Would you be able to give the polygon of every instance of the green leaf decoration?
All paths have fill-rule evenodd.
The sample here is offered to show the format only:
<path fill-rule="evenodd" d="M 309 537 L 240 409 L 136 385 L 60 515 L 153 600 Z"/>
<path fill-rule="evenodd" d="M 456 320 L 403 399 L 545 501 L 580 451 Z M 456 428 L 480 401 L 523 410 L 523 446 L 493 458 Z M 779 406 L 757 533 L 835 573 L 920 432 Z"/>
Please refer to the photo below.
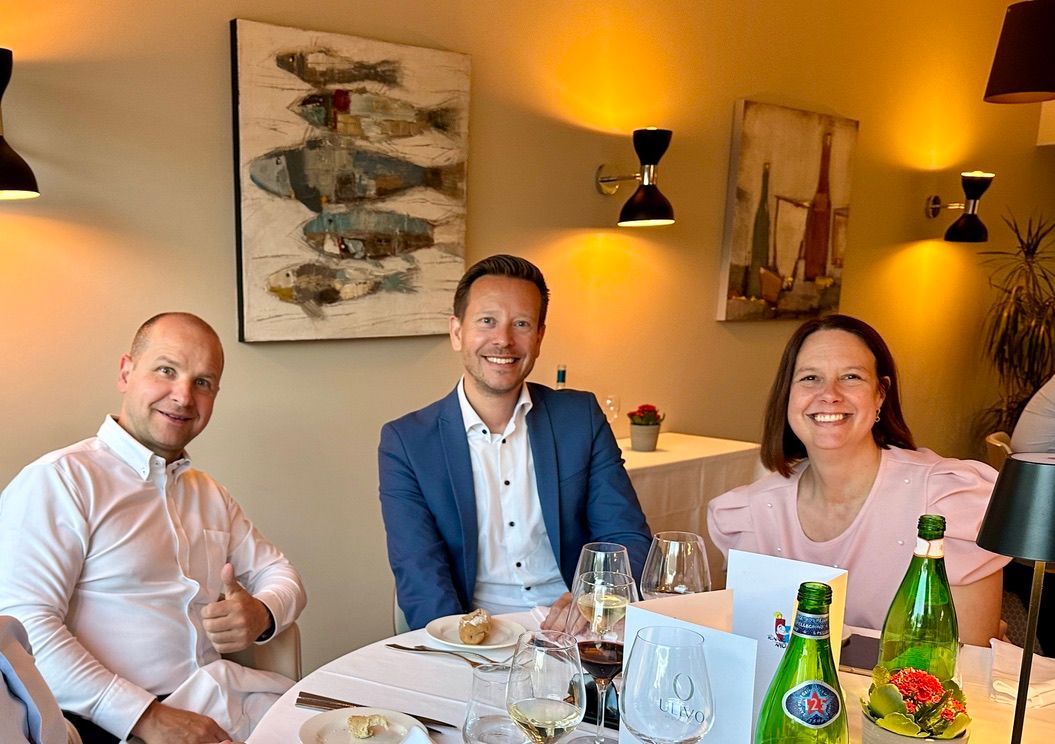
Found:
<path fill-rule="evenodd" d="M 892 713 L 907 714 L 907 709 L 900 693 L 895 685 L 887 683 L 874 688 L 869 698 L 869 706 L 877 719 L 882 718 Z"/>
<path fill-rule="evenodd" d="M 876 687 L 890 683 L 891 671 L 887 668 L 883 666 L 874 666 L 872 674 L 872 684 Z"/>
<path fill-rule="evenodd" d="M 960 713 L 951 721 L 946 729 L 939 735 L 935 738 L 944 739 L 950 739 L 961 735 L 967 728 L 970 722 L 970 717 L 963 713 Z"/>
<path fill-rule="evenodd" d="M 966 697 L 963 691 L 957 683 L 951 679 L 943 682 L 943 688 L 950 692 L 952 698 L 962 703 L 966 704 Z"/>
<path fill-rule="evenodd" d="M 915 737 L 921 734 L 921 728 L 909 717 L 903 713 L 895 712 L 887 715 L 881 718 L 876 721 L 877 725 L 885 729 L 904 736 L 910 736 Z"/>

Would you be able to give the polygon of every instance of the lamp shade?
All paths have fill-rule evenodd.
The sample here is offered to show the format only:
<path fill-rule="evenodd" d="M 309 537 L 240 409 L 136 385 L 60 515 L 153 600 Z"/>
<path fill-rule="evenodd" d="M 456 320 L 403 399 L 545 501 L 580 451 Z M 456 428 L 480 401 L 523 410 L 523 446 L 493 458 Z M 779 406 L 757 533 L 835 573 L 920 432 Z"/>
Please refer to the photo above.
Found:
<path fill-rule="evenodd" d="M 1055 54 L 1052 50 L 1055 27 L 1055 0 L 1026 0 L 1008 6 L 997 46 L 984 98 L 989 103 L 1027 103 L 1055 99 Z"/>
<path fill-rule="evenodd" d="M 672 130 L 651 127 L 634 130 L 632 137 L 634 149 L 642 165 L 656 165 L 668 149 L 672 136 Z"/>
<path fill-rule="evenodd" d="M 39 197 L 39 191 L 35 177 L 30 167 L 7 142 L 3 135 L 2 116 L 0 114 L 0 200 L 25 199 Z M 13 64 L 13 55 L 10 49 L 0 49 L 0 100 L 11 78 Z"/>
<path fill-rule="evenodd" d="M 1014 453 L 1007 458 L 998 478 L 977 538 L 977 544 L 984 549 L 1004 555 L 1036 561 L 1055 562 L 1055 454 L 1041 453 Z"/>
<path fill-rule="evenodd" d="M 674 223 L 674 213 L 672 205 L 654 184 L 641 184 L 623 206 L 619 215 L 618 225 L 624 227 L 662 226 Z"/>

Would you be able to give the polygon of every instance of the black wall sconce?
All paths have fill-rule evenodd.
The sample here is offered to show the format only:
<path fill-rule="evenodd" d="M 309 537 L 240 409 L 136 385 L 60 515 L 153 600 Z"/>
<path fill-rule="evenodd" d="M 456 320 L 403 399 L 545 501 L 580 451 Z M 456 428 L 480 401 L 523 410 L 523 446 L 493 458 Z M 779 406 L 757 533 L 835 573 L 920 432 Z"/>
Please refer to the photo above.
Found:
<path fill-rule="evenodd" d="M 927 196 L 925 211 L 927 218 L 937 218 L 943 209 L 964 209 L 964 214 L 951 224 L 945 233 L 944 240 L 948 242 L 986 242 L 988 238 L 988 230 L 977 214 L 979 200 L 991 184 L 996 174 L 978 171 L 961 172 L 961 183 L 965 196 L 965 202 L 944 204 L 938 195 Z"/>
<path fill-rule="evenodd" d="M 35 198 L 39 196 L 39 191 L 33 171 L 23 158 L 8 144 L 3 134 L 2 111 L 0 109 L 0 200 L 10 200 Z M 11 50 L 0 48 L 0 100 L 11 78 L 13 66 L 13 55 Z"/>
<path fill-rule="evenodd" d="M 637 227 L 669 225 L 675 222 L 673 209 L 668 199 L 661 193 L 656 185 L 656 166 L 668 148 L 672 135 L 672 130 L 651 127 L 633 131 L 633 143 L 640 162 L 640 173 L 623 176 L 604 175 L 605 165 L 598 166 L 595 175 L 595 186 L 602 195 L 614 195 L 617 191 L 621 181 L 638 181 L 639 185 L 621 209 L 617 225 L 624 227 Z"/>

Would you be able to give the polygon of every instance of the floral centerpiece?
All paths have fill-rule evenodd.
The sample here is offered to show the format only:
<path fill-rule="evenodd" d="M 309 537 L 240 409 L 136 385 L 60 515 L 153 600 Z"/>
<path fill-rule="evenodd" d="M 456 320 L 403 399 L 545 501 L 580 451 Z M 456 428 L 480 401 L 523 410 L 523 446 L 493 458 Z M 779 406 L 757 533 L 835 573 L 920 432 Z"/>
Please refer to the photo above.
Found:
<path fill-rule="evenodd" d="M 655 405 L 647 404 L 642 404 L 627 414 L 630 420 L 631 449 L 635 451 L 655 451 L 658 441 L 660 423 L 665 419 L 665 414 L 661 414 Z"/>
<path fill-rule="evenodd" d="M 665 419 L 665 414 L 661 414 L 655 405 L 647 404 L 640 404 L 636 410 L 628 412 L 628 416 L 632 424 L 639 425 L 658 425 Z"/>
<path fill-rule="evenodd" d="M 882 666 L 875 666 L 868 697 L 861 700 L 865 717 L 879 727 L 902 737 L 941 740 L 965 736 L 970 719 L 966 711 L 964 694 L 957 684 L 951 680 L 942 683 L 932 674 L 913 668 L 903 668 L 893 672 Z M 870 741 L 866 734 L 865 741 Z"/>

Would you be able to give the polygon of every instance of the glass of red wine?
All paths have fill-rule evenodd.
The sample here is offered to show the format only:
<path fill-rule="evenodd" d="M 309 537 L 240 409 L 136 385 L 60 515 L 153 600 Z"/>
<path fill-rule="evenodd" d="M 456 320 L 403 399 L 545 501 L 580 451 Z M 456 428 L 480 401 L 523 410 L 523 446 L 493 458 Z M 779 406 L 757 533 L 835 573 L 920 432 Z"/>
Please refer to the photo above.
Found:
<path fill-rule="evenodd" d="M 616 744 L 617 739 L 605 737 L 605 703 L 607 691 L 612 681 L 622 670 L 624 617 L 629 603 L 636 599 L 636 589 L 632 577 L 626 573 L 606 571 L 589 571 L 580 575 L 575 584 L 572 600 L 578 613 L 569 613 L 568 632 L 576 636 L 581 666 L 594 678 L 597 691 L 597 735 L 584 734 L 569 740 L 583 744 Z"/>

